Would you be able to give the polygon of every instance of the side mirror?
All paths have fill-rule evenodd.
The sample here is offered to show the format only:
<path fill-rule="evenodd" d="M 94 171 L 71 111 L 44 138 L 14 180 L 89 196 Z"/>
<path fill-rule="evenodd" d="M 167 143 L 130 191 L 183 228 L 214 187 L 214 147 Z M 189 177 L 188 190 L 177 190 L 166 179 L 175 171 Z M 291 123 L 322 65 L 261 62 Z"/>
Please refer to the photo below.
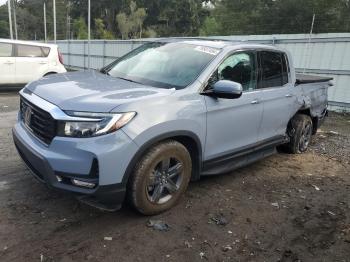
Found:
<path fill-rule="evenodd" d="M 213 88 L 205 94 L 220 98 L 233 99 L 239 98 L 242 95 L 243 89 L 241 84 L 233 81 L 225 80 L 220 80 L 214 84 Z"/>

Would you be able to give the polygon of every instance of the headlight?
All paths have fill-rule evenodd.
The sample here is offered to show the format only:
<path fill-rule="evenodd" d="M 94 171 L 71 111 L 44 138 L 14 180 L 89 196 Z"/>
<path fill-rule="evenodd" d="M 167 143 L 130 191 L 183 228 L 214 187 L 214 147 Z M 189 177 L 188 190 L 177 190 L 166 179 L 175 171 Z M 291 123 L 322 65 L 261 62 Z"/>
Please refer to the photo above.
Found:
<path fill-rule="evenodd" d="M 110 133 L 115 131 L 119 129 L 128 123 L 136 114 L 135 112 L 119 113 L 99 113 L 77 112 L 68 111 L 67 114 L 75 118 L 74 121 L 58 121 L 58 129 L 57 136 L 76 137 L 90 137 L 97 136 Z M 82 117 L 82 122 L 77 118 Z"/>

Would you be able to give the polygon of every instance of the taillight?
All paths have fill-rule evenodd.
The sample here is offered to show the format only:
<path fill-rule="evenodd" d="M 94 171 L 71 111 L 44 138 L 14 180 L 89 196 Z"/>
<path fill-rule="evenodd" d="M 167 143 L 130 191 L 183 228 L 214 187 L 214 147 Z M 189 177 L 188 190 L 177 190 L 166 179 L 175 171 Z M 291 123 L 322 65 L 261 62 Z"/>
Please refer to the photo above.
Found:
<path fill-rule="evenodd" d="M 63 57 L 58 48 L 58 58 L 60 63 L 63 64 Z"/>

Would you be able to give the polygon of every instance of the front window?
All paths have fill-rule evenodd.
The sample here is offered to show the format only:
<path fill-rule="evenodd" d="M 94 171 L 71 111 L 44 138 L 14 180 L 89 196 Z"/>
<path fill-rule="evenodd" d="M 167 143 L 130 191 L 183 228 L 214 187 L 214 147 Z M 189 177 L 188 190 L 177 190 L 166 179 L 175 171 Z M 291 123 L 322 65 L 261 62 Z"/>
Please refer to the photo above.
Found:
<path fill-rule="evenodd" d="M 210 89 L 218 80 L 227 80 L 236 82 L 241 84 L 244 91 L 250 91 L 256 89 L 257 81 L 256 58 L 255 53 L 247 51 L 248 52 L 239 52 L 233 54 L 227 58 L 220 64 L 218 68 L 210 78 L 208 83 Z"/>
<path fill-rule="evenodd" d="M 183 43 L 157 43 L 146 44 L 134 50 L 110 65 L 104 71 L 113 77 L 120 78 L 140 83 L 146 85 L 163 88 L 175 88 L 180 89 L 185 87 L 192 83 L 199 75 L 202 71 L 219 52 L 219 49 Z"/>

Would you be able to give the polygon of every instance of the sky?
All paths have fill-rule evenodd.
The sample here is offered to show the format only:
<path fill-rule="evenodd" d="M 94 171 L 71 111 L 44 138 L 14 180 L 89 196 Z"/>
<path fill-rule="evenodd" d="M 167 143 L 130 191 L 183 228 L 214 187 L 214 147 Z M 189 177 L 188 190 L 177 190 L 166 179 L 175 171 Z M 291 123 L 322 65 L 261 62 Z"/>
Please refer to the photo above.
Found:
<path fill-rule="evenodd" d="M 6 3 L 8 1 L 6 0 L 0 0 L 0 5 L 2 5 Z"/>

